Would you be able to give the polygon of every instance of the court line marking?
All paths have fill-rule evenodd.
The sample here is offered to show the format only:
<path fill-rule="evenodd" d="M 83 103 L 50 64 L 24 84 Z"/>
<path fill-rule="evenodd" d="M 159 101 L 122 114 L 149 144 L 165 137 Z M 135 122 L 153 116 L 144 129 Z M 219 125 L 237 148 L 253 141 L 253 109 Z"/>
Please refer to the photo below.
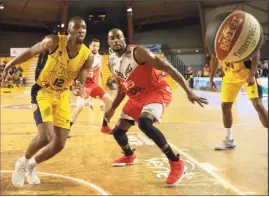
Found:
<path fill-rule="evenodd" d="M 207 168 L 203 166 L 203 163 L 200 163 L 192 157 L 186 153 L 181 150 L 176 146 L 170 142 L 169 143 L 171 146 L 173 148 L 179 152 L 182 155 L 205 171 L 218 180 L 218 181 L 225 189 L 229 188 L 230 189 L 238 195 L 257 194 L 254 192 L 243 192 L 231 184 L 215 173 L 211 171 Z M 11 135 L 2 134 L 1 136 L 36 136 L 31 134 L 17 135 L 11 134 Z M 99 127 L 95 126 L 79 125 L 73 125 L 76 126 L 86 127 L 93 128 L 100 128 L 100 125 Z M 130 134 L 136 134 L 139 132 L 127 132 Z M 87 133 L 83 134 L 83 133 L 81 134 L 77 134 L 81 136 L 87 135 Z M 174 121 L 167 121 L 168 123 Z M 5 126 L 9 126 L 11 125 L 7 125 Z M 195 122 L 198 123 L 200 122 Z M 208 122 L 203 122 L 206 123 Z M 211 165 L 213 166 L 212 163 Z M 210 123 L 209 121 L 208 123 Z M 176 121 L 175 122 L 176 124 Z"/>
<path fill-rule="evenodd" d="M 253 194 L 255 194 L 255 192 L 243 192 L 239 189 L 233 185 L 231 184 L 221 177 L 204 166 L 195 159 L 186 153 L 182 151 L 176 146 L 170 142 L 168 142 L 170 146 L 180 153 L 180 155 L 182 155 L 199 167 L 203 170 L 205 171 L 217 180 L 225 189 L 229 189 L 236 193 L 238 195 L 246 195 L 250 193 Z"/>
<path fill-rule="evenodd" d="M 98 186 L 94 184 L 84 180 L 72 177 L 59 174 L 52 173 L 40 172 L 36 172 L 41 175 L 45 175 L 55 177 L 67 179 L 78 183 L 84 185 L 85 185 L 92 188 L 100 193 L 100 194 L 105 196 L 110 195 L 110 194 L 105 191 L 105 190 Z M 11 173 L 14 171 L 8 170 L 1 170 L 1 173 Z"/>
<path fill-rule="evenodd" d="M 183 151 L 185 149 L 181 149 L 176 146 L 169 141 L 168 140 L 168 144 L 174 149 L 181 155 L 182 155 L 188 160 L 199 167 L 200 168 L 216 179 L 225 189 L 229 189 L 231 190 L 238 195 L 256 195 L 256 193 L 251 191 L 247 192 L 243 192 L 239 189 L 212 171 L 208 167 L 204 165 L 205 163 L 201 163 L 199 162 L 191 156 Z M 129 132 L 127 133 L 132 135 L 137 134 L 137 132 Z M 209 164 L 217 169 L 215 166 L 210 163 L 206 163 L 208 164 Z"/>

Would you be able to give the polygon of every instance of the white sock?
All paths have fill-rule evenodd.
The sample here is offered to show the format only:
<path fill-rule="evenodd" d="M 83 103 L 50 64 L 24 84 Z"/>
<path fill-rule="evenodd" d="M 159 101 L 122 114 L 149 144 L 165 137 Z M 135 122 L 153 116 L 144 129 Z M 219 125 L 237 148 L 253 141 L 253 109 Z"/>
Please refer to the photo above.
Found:
<path fill-rule="evenodd" d="M 27 159 L 24 155 L 21 159 L 22 163 L 26 165 L 30 164 L 29 163 L 29 159 Z"/>
<path fill-rule="evenodd" d="M 33 168 L 37 165 L 35 158 L 34 157 L 30 159 L 29 161 L 29 165 L 32 169 Z"/>
<path fill-rule="evenodd" d="M 226 130 L 226 136 L 224 137 L 226 137 L 230 140 L 234 139 L 233 138 L 232 133 L 232 128 L 225 128 Z"/>

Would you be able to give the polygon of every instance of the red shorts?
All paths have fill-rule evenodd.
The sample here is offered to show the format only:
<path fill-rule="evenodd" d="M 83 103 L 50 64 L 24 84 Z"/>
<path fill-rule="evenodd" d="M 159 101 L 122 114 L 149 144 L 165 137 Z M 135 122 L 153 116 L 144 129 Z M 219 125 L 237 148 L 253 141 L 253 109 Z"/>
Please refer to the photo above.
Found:
<path fill-rule="evenodd" d="M 84 86 L 84 87 L 82 98 L 85 99 L 89 98 L 90 97 L 95 98 L 99 97 L 101 100 L 103 96 L 104 96 L 105 92 L 98 84 L 92 84 L 90 85 Z"/>
<path fill-rule="evenodd" d="M 124 105 L 121 116 L 122 119 L 127 119 L 131 120 L 138 121 L 139 118 L 142 112 L 146 112 L 150 113 L 160 122 L 163 113 L 165 108 L 169 105 L 172 99 L 172 94 L 169 86 L 168 86 L 158 89 L 158 90 L 148 94 L 143 97 L 142 102 L 138 102 L 133 99 L 129 99 L 125 105 Z"/>

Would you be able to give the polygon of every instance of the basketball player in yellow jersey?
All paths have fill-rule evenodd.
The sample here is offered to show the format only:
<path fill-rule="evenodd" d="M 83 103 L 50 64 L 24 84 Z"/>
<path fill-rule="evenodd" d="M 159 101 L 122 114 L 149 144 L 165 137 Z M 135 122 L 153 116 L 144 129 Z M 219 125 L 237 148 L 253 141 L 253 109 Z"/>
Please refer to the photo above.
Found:
<path fill-rule="evenodd" d="M 7 71 L 11 67 L 26 61 L 38 54 L 44 53 L 48 53 L 48 57 L 44 65 L 37 65 L 42 67 L 36 77 L 36 84 L 33 85 L 31 93 L 35 120 L 39 134 L 33 139 L 28 147 L 24 156 L 18 159 L 15 166 L 15 170 L 12 175 L 12 182 L 15 187 L 22 187 L 24 184 L 24 178 L 26 174 L 28 184 L 39 184 L 40 181 L 36 174 L 35 169 L 36 165 L 51 158 L 63 149 L 70 130 L 70 117 L 71 113 L 69 101 L 70 92 L 69 88 L 72 84 L 73 80 L 77 80 L 73 88 L 74 95 L 77 96 L 81 94 L 82 86 L 86 78 L 87 71 L 91 68 L 93 61 L 93 57 L 88 48 L 83 44 L 86 34 L 86 25 L 84 20 L 80 17 L 73 17 L 68 24 L 68 35 L 52 35 L 45 37 L 42 41 L 37 43 L 24 53 L 18 56 L 6 66 Z M 34 155 L 44 146 L 43 152 L 35 156 Z"/>
<path fill-rule="evenodd" d="M 235 102 L 238 94 L 243 85 L 249 98 L 251 101 L 259 116 L 260 121 L 265 128 L 268 128 L 268 112 L 263 105 L 260 97 L 258 93 L 258 89 L 257 84 L 255 80 L 255 75 L 258 64 L 260 60 L 260 51 L 250 60 L 234 63 L 228 63 L 223 61 L 219 61 L 216 57 L 212 55 L 210 64 L 211 68 L 210 77 L 210 84 L 213 91 L 218 90 L 213 80 L 219 63 L 220 62 L 223 71 L 225 75 L 222 82 L 221 91 L 222 108 L 223 122 L 226 132 L 225 140 L 220 144 L 215 147 L 215 150 L 221 150 L 232 149 L 236 147 L 236 145 L 232 135 L 232 125 L 233 121 L 231 108 L 232 109 L 233 102 Z"/>

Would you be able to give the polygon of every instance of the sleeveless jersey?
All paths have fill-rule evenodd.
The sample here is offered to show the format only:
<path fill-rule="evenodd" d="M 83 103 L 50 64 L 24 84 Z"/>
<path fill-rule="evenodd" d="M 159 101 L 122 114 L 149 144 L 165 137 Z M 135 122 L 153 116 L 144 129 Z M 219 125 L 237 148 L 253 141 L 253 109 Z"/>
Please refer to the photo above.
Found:
<path fill-rule="evenodd" d="M 125 53 L 119 58 L 113 51 L 109 57 L 109 65 L 112 72 L 116 77 L 124 91 L 126 92 L 129 98 L 139 101 L 143 100 L 146 95 L 155 91 L 163 87 L 165 88 L 169 85 L 167 83 L 160 74 L 161 73 L 150 65 L 142 64 L 144 65 L 139 65 L 136 61 L 134 57 L 134 49 L 137 47 L 133 45 L 128 45 Z"/>
<path fill-rule="evenodd" d="M 37 84 L 42 87 L 48 87 L 54 90 L 62 90 L 67 89 L 71 86 L 72 82 L 77 76 L 83 66 L 85 62 L 88 58 L 91 51 L 83 44 L 78 54 L 74 57 L 70 59 L 67 49 L 67 35 L 59 35 L 59 39 L 58 46 L 54 52 L 49 54 L 46 62 L 43 69 L 42 69 L 37 77 Z"/>
<path fill-rule="evenodd" d="M 102 63 L 102 56 L 98 53 L 94 55 L 94 60 L 93 64 L 92 69 L 89 70 L 87 74 L 87 78 L 85 84 L 85 86 L 92 84 L 98 84 L 99 77 L 101 65 Z"/>

